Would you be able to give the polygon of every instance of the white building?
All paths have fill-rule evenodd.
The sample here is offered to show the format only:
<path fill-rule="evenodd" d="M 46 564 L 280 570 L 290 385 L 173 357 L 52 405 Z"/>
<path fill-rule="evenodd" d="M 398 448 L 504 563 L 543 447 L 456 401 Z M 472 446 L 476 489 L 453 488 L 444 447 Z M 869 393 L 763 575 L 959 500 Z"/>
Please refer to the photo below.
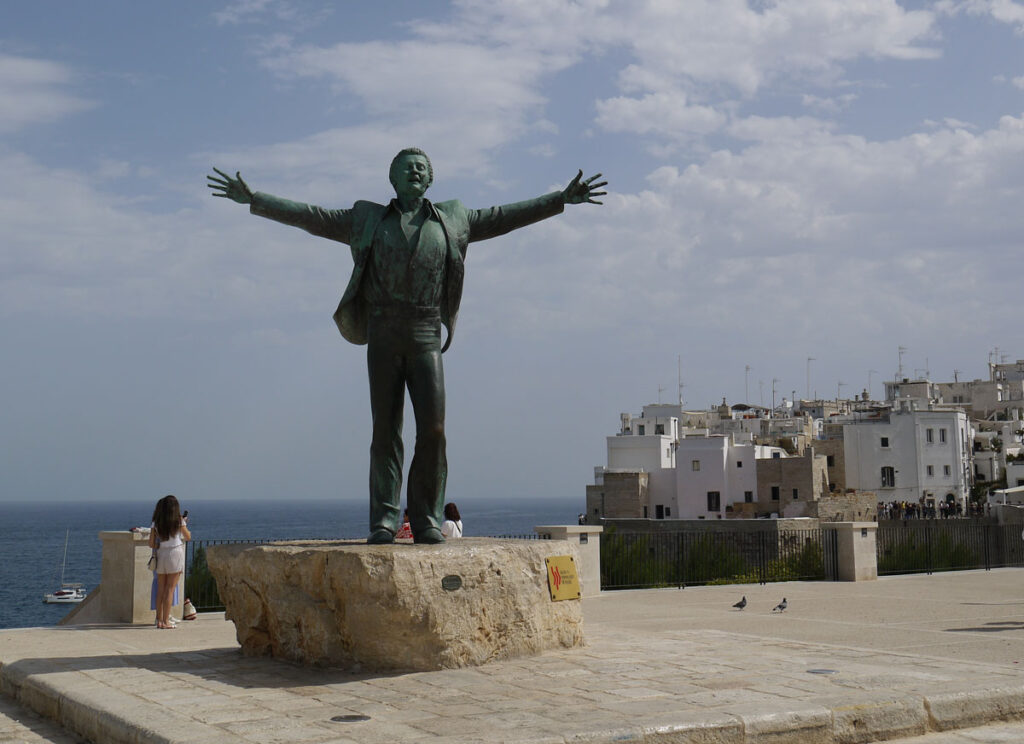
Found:
<path fill-rule="evenodd" d="M 687 437 L 681 440 L 677 452 L 677 466 L 675 476 L 674 511 L 683 519 L 724 519 L 726 506 L 736 501 L 744 501 L 744 493 L 755 494 L 757 489 L 756 466 L 756 454 L 757 446 L 750 443 L 739 443 L 731 436 L 713 435 L 705 437 Z"/>
<path fill-rule="evenodd" d="M 607 466 L 595 468 L 595 485 L 602 486 L 606 472 L 646 474 L 646 502 L 641 515 L 657 519 L 720 519 L 725 517 L 726 507 L 736 502 L 756 500 L 757 487 L 756 458 L 761 457 L 785 457 L 781 448 L 753 445 L 751 434 L 746 432 L 729 435 L 709 435 L 707 429 L 687 435 L 680 435 L 680 423 L 678 406 L 646 405 L 640 417 L 621 413 L 619 434 L 607 438 Z"/>
<path fill-rule="evenodd" d="M 958 502 L 965 508 L 972 481 L 971 458 L 973 432 L 966 414 L 958 408 L 917 410 L 909 401 L 905 401 L 888 414 L 851 422 L 843 426 L 847 488 L 876 491 L 880 501 L 920 503 L 926 506 L 937 506 L 941 501 Z"/>
<path fill-rule="evenodd" d="M 1007 487 L 1012 488 L 1024 486 L 1024 461 L 1018 460 L 1012 462 L 1008 462 L 1006 466 Z"/>

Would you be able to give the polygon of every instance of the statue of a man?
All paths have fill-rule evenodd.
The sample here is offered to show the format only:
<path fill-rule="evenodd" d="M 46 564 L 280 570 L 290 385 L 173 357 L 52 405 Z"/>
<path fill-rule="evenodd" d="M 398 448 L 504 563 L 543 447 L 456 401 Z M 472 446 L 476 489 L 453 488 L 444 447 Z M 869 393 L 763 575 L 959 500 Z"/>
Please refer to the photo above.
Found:
<path fill-rule="evenodd" d="M 456 200 L 432 204 L 424 195 L 433 180 L 432 164 L 424 151 L 412 147 L 399 152 L 391 163 L 390 179 L 397 196 L 387 205 L 358 200 L 351 209 L 327 209 L 252 191 L 237 172 L 234 178 L 215 168 L 216 176 L 207 176 L 213 195 L 250 205 L 250 212 L 351 246 L 355 269 L 333 318 L 343 336 L 354 344 L 366 344 L 373 426 L 370 469 L 370 544 L 392 544 L 400 522 L 400 496 L 403 467 L 402 425 L 406 388 L 412 402 L 416 423 L 416 439 L 408 486 L 408 512 L 415 543 L 440 543 L 447 472 L 445 429 L 445 396 L 442 355 L 451 343 L 463 288 L 464 262 L 468 243 L 488 239 L 563 212 L 565 204 L 602 203 L 594 199 L 607 193 L 597 190 L 607 182 L 593 183 L 601 174 L 585 179 L 581 170 L 566 188 L 534 199 L 486 209 L 468 209 Z M 447 327 L 447 338 L 442 347 L 441 326 Z"/>

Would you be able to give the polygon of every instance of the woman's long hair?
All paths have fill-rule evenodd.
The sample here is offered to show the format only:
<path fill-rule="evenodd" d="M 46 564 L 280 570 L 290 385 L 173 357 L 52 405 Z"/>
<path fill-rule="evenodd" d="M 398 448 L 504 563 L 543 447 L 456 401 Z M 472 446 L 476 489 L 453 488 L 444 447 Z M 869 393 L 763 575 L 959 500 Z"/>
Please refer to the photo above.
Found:
<path fill-rule="evenodd" d="M 444 505 L 444 515 L 445 519 L 455 522 L 460 521 L 461 517 L 458 508 L 454 502 L 450 502 Z"/>
<path fill-rule="evenodd" d="M 167 495 L 157 502 L 152 518 L 158 537 L 162 540 L 169 540 L 171 536 L 179 531 L 181 524 L 181 517 L 179 503 L 175 496 Z"/>

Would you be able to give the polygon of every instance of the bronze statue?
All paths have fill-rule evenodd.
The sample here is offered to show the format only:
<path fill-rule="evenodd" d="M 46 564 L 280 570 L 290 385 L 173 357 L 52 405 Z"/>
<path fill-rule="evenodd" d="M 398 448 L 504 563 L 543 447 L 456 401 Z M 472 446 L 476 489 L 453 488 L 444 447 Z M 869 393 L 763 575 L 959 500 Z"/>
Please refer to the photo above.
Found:
<path fill-rule="evenodd" d="M 373 426 L 370 471 L 370 544 L 392 543 L 399 526 L 403 459 L 402 422 L 406 388 L 409 392 L 416 421 L 416 440 L 408 487 L 408 512 L 415 543 L 443 543 L 441 528 L 447 470 L 444 423 L 445 405 L 442 354 L 451 343 L 463 288 L 464 262 L 468 243 L 495 237 L 562 212 L 565 204 L 593 203 L 606 192 L 596 190 L 608 182 L 593 183 L 601 174 L 585 179 L 581 170 L 564 189 L 534 199 L 485 209 L 468 209 L 456 200 L 433 204 L 423 196 L 433 181 L 432 163 L 422 150 L 411 148 L 400 151 L 391 164 L 390 179 L 397 196 L 387 205 L 358 200 L 351 209 L 327 209 L 252 191 L 237 171 L 234 178 L 217 169 L 207 180 L 214 195 L 250 205 L 250 212 L 351 246 L 355 269 L 333 318 L 343 336 L 353 344 L 366 344 Z M 441 344 L 441 326 L 447 327 L 447 339 Z"/>

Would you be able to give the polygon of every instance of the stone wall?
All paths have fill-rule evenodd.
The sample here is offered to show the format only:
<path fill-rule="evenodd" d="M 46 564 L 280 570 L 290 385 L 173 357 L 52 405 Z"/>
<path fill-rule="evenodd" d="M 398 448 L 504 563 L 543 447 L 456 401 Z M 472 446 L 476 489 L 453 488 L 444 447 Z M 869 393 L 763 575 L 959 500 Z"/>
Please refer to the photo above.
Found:
<path fill-rule="evenodd" d="M 877 493 L 867 491 L 851 491 L 847 493 L 833 493 L 821 498 L 814 506 L 814 513 L 806 515 L 816 517 L 822 521 L 835 522 L 872 522 L 877 521 Z"/>
<path fill-rule="evenodd" d="M 631 471 L 627 472 L 604 472 L 602 485 L 587 486 L 586 492 L 588 520 L 592 520 L 604 518 L 643 518 L 644 509 L 648 504 L 648 492 L 649 476 L 647 472 Z"/>
<path fill-rule="evenodd" d="M 685 531 L 774 532 L 781 530 L 816 529 L 820 526 L 816 519 L 792 519 L 780 518 L 778 519 L 721 520 L 633 519 L 606 519 L 601 521 L 606 533 L 612 529 L 624 533 L 671 533 Z"/>
<path fill-rule="evenodd" d="M 825 455 L 828 472 L 829 483 L 832 491 L 841 493 L 847 491 L 844 441 L 841 437 L 836 439 L 816 440 L 813 445 L 816 453 Z"/>
<path fill-rule="evenodd" d="M 775 513 L 785 517 L 801 517 L 812 516 L 810 504 L 827 492 L 828 479 L 825 456 L 816 454 L 813 449 L 808 449 L 803 456 L 787 458 L 761 458 L 757 460 L 757 501 L 759 514 Z M 772 488 L 779 488 L 779 500 L 772 499 Z M 794 489 L 797 495 L 794 499 Z"/>

